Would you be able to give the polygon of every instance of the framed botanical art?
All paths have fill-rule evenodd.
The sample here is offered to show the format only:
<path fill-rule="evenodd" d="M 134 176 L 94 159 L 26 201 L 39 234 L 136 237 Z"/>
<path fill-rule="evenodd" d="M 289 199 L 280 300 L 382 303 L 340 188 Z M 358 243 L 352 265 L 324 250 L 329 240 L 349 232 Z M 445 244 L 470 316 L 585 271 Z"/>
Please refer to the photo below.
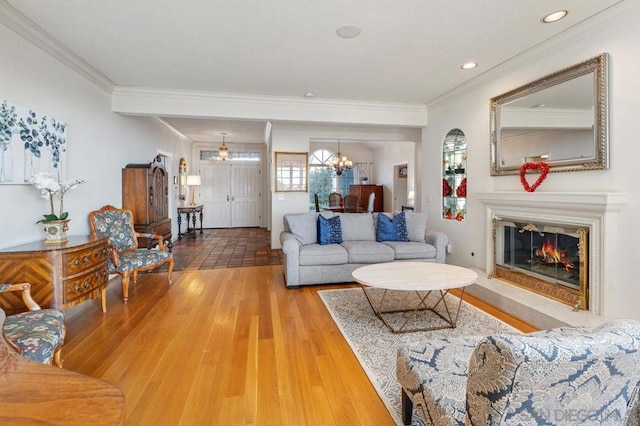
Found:
<path fill-rule="evenodd" d="M 3 100 L 0 104 L 0 184 L 23 184 L 28 183 L 30 178 L 41 172 L 50 173 L 53 178 L 58 181 L 63 181 L 65 178 L 67 142 L 67 125 L 53 117 L 39 113 Z"/>
<path fill-rule="evenodd" d="M 304 152 L 275 152 L 275 159 L 276 179 L 275 192 L 308 192 L 308 153 Z"/>

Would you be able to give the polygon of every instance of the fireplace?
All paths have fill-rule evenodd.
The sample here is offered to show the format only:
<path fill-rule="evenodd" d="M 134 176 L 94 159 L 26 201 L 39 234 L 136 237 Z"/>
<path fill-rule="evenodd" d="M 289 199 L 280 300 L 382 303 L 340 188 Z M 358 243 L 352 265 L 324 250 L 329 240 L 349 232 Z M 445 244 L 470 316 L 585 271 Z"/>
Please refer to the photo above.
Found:
<path fill-rule="evenodd" d="M 486 247 L 485 270 L 489 277 L 544 296 L 563 303 L 552 303 L 570 311 L 575 307 L 582 311 L 601 316 L 613 316 L 617 314 L 614 298 L 607 297 L 619 288 L 615 259 L 612 255 L 619 247 L 619 238 L 617 213 L 627 202 L 627 194 L 610 192 L 548 192 L 495 191 L 477 193 L 478 200 L 486 206 L 485 223 Z"/>
<path fill-rule="evenodd" d="M 588 256 L 589 227 L 561 223 L 527 222 L 520 222 L 506 218 L 495 219 L 493 227 L 495 260 L 493 272 L 494 276 L 566 304 L 576 309 L 588 310 L 589 297 Z"/>

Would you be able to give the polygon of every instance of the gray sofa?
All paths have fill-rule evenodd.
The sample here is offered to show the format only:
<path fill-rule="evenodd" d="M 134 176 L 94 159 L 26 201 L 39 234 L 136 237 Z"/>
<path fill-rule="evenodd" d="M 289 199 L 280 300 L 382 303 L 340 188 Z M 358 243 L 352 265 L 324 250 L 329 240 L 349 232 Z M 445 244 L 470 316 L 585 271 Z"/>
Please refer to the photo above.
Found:
<path fill-rule="evenodd" d="M 287 287 L 297 287 L 301 285 L 353 282 L 351 273 L 357 268 L 368 264 L 397 261 L 419 261 L 444 263 L 449 239 L 445 233 L 426 230 L 427 214 L 405 212 L 407 232 L 410 241 L 404 242 L 389 241 L 383 242 L 376 242 L 376 228 L 378 214 L 384 214 L 393 217 L 391 213 L 375 213 L 371 214 L 355 213 L 310 212 L 297 214 L 285 214 L 283 218 L 284 231 L 279 235 L 284 257 L 284 273 Z M 317 228 L 318 214 L 328 218 L 340 216 L 343 243 L 339 244 L 318 245 Z"/>

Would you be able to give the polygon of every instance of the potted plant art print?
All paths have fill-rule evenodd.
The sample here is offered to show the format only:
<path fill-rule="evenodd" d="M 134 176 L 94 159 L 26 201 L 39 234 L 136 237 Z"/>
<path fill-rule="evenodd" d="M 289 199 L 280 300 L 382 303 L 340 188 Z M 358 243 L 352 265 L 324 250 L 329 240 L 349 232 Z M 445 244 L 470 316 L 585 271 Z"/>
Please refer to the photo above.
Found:
<path fill-rule="evenodd" d="M 54 117 L 36 112 L 27 108 L 12 104 L 4 99 L 0 104 L 0 184 L 25 184 L 30 183 L 30 179 L 38 173 L 49 173 L 55 176 L 58 181 L 62 181 L 65 177 L 67 134 L 67 124 Z"/>
<path fill-rule="evenodd" d="M 8 183 L 13 181 L 13 153 L 14 149 L 11 143 L 12 141 L 14 132 L 16 128 L 17 120 L 16 108 L 12 105 L 8 105 L 6 101 L 3 101 L 0 105 L 0 183 Z"/>

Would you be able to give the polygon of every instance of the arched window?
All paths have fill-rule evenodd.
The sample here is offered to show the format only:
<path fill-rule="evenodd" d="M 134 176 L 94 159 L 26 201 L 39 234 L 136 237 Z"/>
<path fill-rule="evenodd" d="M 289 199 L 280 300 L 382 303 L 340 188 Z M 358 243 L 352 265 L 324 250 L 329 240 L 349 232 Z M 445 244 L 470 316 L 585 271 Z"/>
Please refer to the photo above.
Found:
<path fill-rule="evenodd" d="M 344 171 L 341 176 L 337 176 L 329 171 L 327 166 L 335 153 L 324 149 L 320 149 L 312 153 L 309 158 L 309 202 L 310 210 L 315 210 L 314 194 L 318 195 L 319 202 L 322 207 L 328 205 L 328 195 L 333 192 L 338 192 L 344 195 L 349 194 L 349 188 L 354 182 L 354 174 L 352 169 Z"/>

